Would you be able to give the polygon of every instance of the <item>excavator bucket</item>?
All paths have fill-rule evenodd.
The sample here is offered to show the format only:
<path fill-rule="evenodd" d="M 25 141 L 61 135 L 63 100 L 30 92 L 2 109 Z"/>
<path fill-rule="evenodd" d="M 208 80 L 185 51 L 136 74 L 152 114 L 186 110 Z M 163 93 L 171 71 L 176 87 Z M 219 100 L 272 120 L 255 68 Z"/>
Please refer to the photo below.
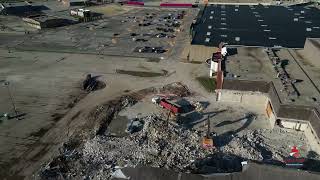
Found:
<path fill-rule="evenodd" d="M 202 141 L 202 144 L 203 148 L 208 149 L 214 148 L 213 140 L 210 138 L 204 137 Z"/>
<path fill-rule="evenodd" d="M 202 143 L 203 148 L 208 149 L 210 149 L 214 147 L 213 139 L 211 138 L 210 137 L 210 118 L 208 114 L 207 123 L 207 133 L 205 137 L 203 138 Z"/>

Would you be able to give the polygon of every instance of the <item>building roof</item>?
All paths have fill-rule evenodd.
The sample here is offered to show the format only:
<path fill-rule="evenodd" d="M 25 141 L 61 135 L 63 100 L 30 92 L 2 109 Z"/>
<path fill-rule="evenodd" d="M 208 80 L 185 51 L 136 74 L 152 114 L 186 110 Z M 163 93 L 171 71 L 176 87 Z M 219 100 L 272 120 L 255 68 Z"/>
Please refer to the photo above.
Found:
<path fill-rule="evenodd" d="M 268 6 L 258 5 L 254 6 L 242 5 L 213 5 L 209 5 L 202 11 L 198 14 L 202 15 L 193 27 L 194 30 L 192 44 L 210 46 L 217 46 L 221 42 L 225 42 L 231 45 L 259 46 L 270 47 L 279 46 L 293 48 L 303 48 L 306 37 L 320 37 L 320 13 L 319 9 L 314 7 L 294 6 L 290 7 L 280 6 Z"/>
<path fill-rule="evenodd" d="M 60 19 L 58 18 L 53 16 L 49 16 L 44 14 L 36 14 L 38 15 L 33 15 L 26 17 L 32 19 L 39 22 L 44 22 L 48 20 L 55 19 Z"/>
<path fill-rule="evenodd" d="M 277 117 L 282 118 L 290 119 L 303 120 L 309 119 L 310 115 L 312 114 L 313 108 L 308 106 L 304 106 L 286 105 L 281 105 L 279 110 L 277 114 Z"/>
<path fill-rule="evenodd" d="M 122 169 L 122 172 L 128 177 L 130 177 L 130 180 L 299 180 L 303 179 L 310 180 L 317 180 L 320 178 L 320 174 L 315 174 L 300 170 L 284 168 L 280 166 L 275 166 L 262 164 L 258 164 L 250 162 L 243 168 L 242 172 L 239 172 L 220 174 L 203 175 L 193 174 L 180 173 L 160 168 L 146 167 L 138 167 L 134 168 L 128 167 Z M 121 180 L 118 178 L 113 178 L 113 180 Z"/>
<path fill-rule="evenodd" d="M 233 90 L 242 91 L 246 91 L 259 92 L 266 93 L 269 91 L 271 82 L 259 81 L 241 80 L 231 80 L 225 79 L 223 82 L 223 84 L 222 89 Z"/>
<path fill-rule="evenodd" d="M 4 8 L 1 12 L 1 13 L 11 15 L 18 16 L 22 16 L 24 17 L 36 14 L 41 14 L 43 10 L 48 10 L 49 8 L 43 5 L 36 5 L 34 6 L 29 4 L 23 3 L 3 3 Z"/>

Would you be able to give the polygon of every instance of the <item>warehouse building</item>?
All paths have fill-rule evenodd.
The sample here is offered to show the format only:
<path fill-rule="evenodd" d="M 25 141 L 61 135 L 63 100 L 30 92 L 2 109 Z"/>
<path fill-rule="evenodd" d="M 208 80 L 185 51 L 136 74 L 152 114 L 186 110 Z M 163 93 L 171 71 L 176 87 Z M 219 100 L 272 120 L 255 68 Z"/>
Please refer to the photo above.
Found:
<path fill-rule="evenodd" d="M 40 15 L 34 15 L 22 18 L 23 21 L 28 25 L 33 27 L 37 29 L 50 28 L 58 27 L 68 25 L 75 23 L 76 22 L 67 19 L 63 19 L 58 17 L 50 16 L 42 14 L 38 14 Z"/>
<path fill-rule="evenodd" d="M 61 1 L 64 5 L 69 7 L 70 6 L 85 6 L 90 5 L 91 2 L 88 0 L 61 0 Z"/>
<path fill-rule="evenodd" d="M 306 38 L 320 38 L 320 10 L 314 7 L 296 6 L 274 6 L 252 5 L 217 5 L 211 4 L 203 7 L 200 11 L 197 18 L 190 27 L 191 45 L 189 52 L 189 59 L 194 60 L 202 61 L 210 56 L 210 52 L 206 53 L 206 49 L 210 49 L 207 47 L 217 47 L 220 42 L 224 42 L 231 46 L 271 47 L 303 48 L 306 40 Z M 198 56 L 199 52 L 203 52 L 202 55 Z M 290 28 L 290 32 L 286 30 Z M 199 46 L 204 50 L 200 50 Z"/>
<path fill-rule="evenodd" d="M 45 10 L 48 10 L 49 8 L 43 5 L 32 5 L 28 3 L 22 2 L 18 2 L 20 3 L 0 3 L 0 14 L 7 15 L 11 15 L 15 16 L 26 17 L 31 15 L 40 14 Z"/>

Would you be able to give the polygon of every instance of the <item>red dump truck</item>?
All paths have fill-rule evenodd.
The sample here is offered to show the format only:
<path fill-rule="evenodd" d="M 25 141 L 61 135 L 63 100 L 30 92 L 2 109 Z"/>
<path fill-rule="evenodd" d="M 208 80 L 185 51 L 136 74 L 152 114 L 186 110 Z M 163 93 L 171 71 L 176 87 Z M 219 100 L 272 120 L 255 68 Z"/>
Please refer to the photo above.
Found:
<path fill-rule="evenodd" d="M 172 112 L 176 114 L 180 113 L 181 111 L 181 106 L 178 105 L 172 102 L 165 99 L 161 99 L 160 103 L 160 107 L 161 106 L 166 109 L 167 109 Z"/>
<path fill-rule="evenodd" d="M 153 99 L 152 97 L 152 102 L 159 105 L 160 106 L 176 114 L 181 113 L 181 108 L 182 110 L 181 106 L 164 98 L 158 97 L 154 97 Z"/>

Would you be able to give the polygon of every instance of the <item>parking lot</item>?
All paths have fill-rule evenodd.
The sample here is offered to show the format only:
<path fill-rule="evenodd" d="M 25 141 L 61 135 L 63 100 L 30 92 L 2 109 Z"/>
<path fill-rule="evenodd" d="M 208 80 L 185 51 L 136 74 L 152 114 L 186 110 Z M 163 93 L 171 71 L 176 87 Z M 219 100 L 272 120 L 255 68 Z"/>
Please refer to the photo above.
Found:
<path fill-rule="evenodd" d="M 36 34 L 30 34 L 24 39 L 20 39 L 11 45 L 12 48 L 16 48 L 20 50 L 61 52 L 82 53 L 102 54 L 106 55 L 146 57 L 159 60 L 169 56 L 170 51 L 173 47 L 178 36 L 186 37 L 187 31 L 183 30 L 182 26 L 184 22 L 184 16 L 188 15 L 188 9 L 171 9 L 147 8 L 142 11 L 138 8 L 125 7 L 124 13 L 114 15 L 110 14 L 106 15 L 102 19 L 90 22 L 52 29 L 48 29 Z M 187 19 L 191 21 L 193 17 Z"/>

